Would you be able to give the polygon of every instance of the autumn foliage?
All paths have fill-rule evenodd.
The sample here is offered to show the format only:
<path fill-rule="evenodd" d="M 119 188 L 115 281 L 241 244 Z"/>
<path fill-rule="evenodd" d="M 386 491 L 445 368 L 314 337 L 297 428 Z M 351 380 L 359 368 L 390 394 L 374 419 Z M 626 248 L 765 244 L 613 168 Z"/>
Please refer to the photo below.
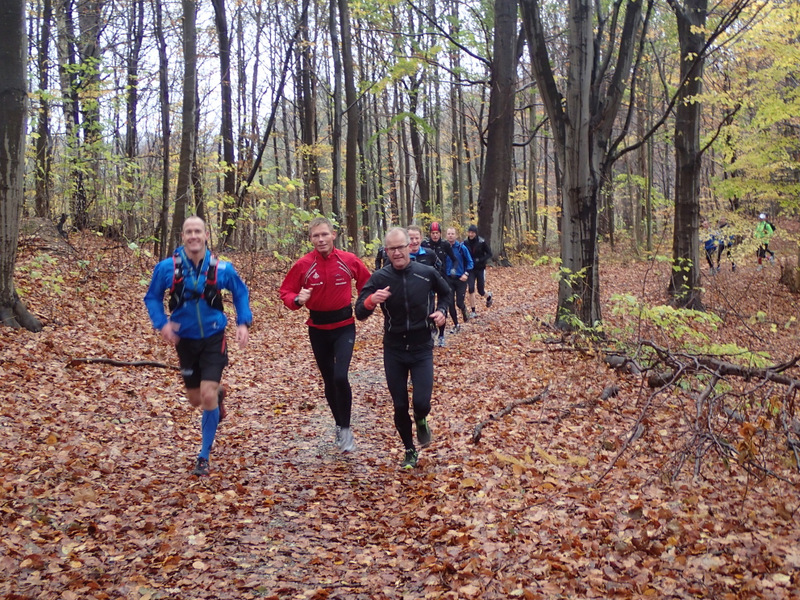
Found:
<path fill-rule="evenodd" d="M 173 351 L 152 331 L 142 301 L 154 259 L 127 247 L 85 235 L 73 241 L 77 250 L 68 253 L 23 239 L 16 279 L 24 299 L 46 326 L 41 334 L 3 329 L 0 338 L 0 475 L 0 596 L 10 599 L 191 599 L 656 598 L 797 598 L 800 587 L 800 494 L 797 457 L 781 430 L 781 415 L 799 422 L 796 391 L 775 383 L 723 378 L 719 403 L 706 405 L 705 428 L 699 426 L 696 410 L 708 379 L 697 373 L 655 390 L 644 375 L 608 367 L 606 360 L 614 332 L 631 334 L 632 317 L 612 310 L 612 294 L 631 294 L 654 305 L 665 302 L 669 268 L 658 263 L 605 260 L 601 275 L 607 339 L 565 338 L 551 327 L 558 298 L 551 265 L 489 268 L 487 280 L 496 302 L 435 351 L 435 388 L 430 421 L 435 438 L 412 473 L 398 470 L 402 452 L 383 378 L 379 316 L 360 324 L 352 371 L 356 452 L 346 456 L 335 450 L 333 426 L 310 350 L 302 311 L 290 312 L 279 303 L 276 292 L 288 265 L 245 253 L 231 257 L 251 288 L 255 322 L 247 350 L 230 347 L 228 415 L 218 434 L 208 479 L 189 476 L 199 443 L 199 417 L 184 400 Z M 705 281 L 705 306 L 723 318 L 720 327 L 697 325 L 714 342 L 770 353 L 769 365 L 798 354 L 797 300 L 777 283 L 777 267 L 758 272 L 751 261 Z M 692 350 L 650 322 L 632 332 L 677 354 Z M 75 363 L 79 357 L 162 363 L 165 367 Z M 536 398 L 492 422 L 489 418 L 516 401 Z M 476 426 L 483 422 L 479 443 L 472 442 Z M 796 365 L 786 375 L 800 379 Z"/>

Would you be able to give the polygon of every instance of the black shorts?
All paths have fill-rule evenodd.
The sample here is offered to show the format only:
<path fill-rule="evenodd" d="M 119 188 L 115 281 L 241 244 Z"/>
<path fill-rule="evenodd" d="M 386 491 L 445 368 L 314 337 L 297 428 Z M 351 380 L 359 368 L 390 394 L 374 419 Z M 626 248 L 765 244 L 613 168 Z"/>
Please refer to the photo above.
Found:
<path fill-rule="evenodd" d="M 213 381 L 220 383 L 224 367 L 228 364 L 227 348 L 224 331 L 204 339 L 193 339 L 181 338 L 176 346 L 182 376 L 186 387 L 190 389 L 200 388 L 200 381 Z"/>

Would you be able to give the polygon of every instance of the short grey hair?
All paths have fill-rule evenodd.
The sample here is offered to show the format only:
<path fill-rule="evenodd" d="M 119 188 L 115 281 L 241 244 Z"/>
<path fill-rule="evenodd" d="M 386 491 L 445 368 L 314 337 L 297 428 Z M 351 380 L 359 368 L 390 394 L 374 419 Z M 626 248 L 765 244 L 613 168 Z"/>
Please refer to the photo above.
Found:
<path fill-rule="evenodd" d="M 386 233 L 384 240 L 384 247 L 388 246 L 387 241 L 390 237 L 394 237 L 398 234 L 401 234 L 403 238 L 405 244 L 409 244 L 409 239 L 408 232 L 405 228 L 399 227 L 394 227 Z"/>

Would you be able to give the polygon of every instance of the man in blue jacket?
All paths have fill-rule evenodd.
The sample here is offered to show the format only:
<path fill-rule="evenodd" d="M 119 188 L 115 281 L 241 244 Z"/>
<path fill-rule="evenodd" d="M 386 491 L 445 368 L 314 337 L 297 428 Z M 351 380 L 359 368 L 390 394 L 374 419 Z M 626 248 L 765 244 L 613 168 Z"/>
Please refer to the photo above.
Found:
<path fill-rule="evenodd" d="M 460 309 L 465 323 L 469 320 L 469 315 L 466 308 L 465 299 L 469 274 L 473 267 L 473 260 L 467 247 L 457 240 L 457 234 L 455 228 L 447 228 L 446 237 L 452 248 L 455 260 L 448 256 L 446 262 L 446 270 L 448 274 L 448 281 L 453 290 L 454 300 L 450 307 L 450 314 L 455 326 L 450 332 L 457 333 L 460 329 L 456 308 Z"/>
<path fill-rule="evenodd" d="M 172 257 L 162 260 L 156 265 L 149 288 L 144 299 L 153 327 L 160 331 L 162 338 L 176 347 L 188 401 L 194 407 L 202 407 L 203 413 L 201 423 L 202 443 L 193 474 L 203 476 L 209 474 L 209 457 L 219 423 L 225 413 L 221 401 L 225 394 L 220 385 L 223 370 L 228 361 L 225 333 L 227 322 L 219 292 L 224 289 L 231 291 L 237 318 L 236 340 L 242 349 L 247 345 L 252 315 L 249 305 L 249 291 L 230 262 L 217 260 L 207 248 L 209 233 L 203 220 L 194 216 L 186 219 L 182 229 L 183 246 L 179 247 Z M 167 290 L 171 291 L 170 306 L 171 314 L 167 316 L 164 309 L 164 296 Z"/>

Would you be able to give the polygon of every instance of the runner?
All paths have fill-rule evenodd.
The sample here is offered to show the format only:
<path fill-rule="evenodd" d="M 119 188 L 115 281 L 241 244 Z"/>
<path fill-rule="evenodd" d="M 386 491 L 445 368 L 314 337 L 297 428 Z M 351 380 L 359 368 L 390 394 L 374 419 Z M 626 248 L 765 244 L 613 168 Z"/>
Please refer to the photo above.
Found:
<path fill-rule="evenodd" d="M 471 224 L 468 230 L 468 237 L 464 244 L 468 249 L 473 260 L 473 268 L 469 273 L 467 282 L 471 308 L 470 318 L 477 318 L 476 307 L 475 289 L 477 284 L 477 291 L 479 296 L 486 298 L 486 308 L 492 307 L 493 301 L 493 297 L 492 292 L 485 292 L 485 271 L 487 262 L 492 258 L 492 252 L 490 247 L 483 237 L 478 236 L 478 229 L 476 225 Z"/>
<path fill-rule="evenodd" d="M 182 228 L 183 246 L 179 247 L 173 256 L 159 262 L 155 267 L 150 285 L 144 299 L 153 327 L 160 331 L 162 338 L 176 347 L 188 402 L 195 408 L 202 407 L 203 413 L 201 422 L 202 442 L 193 473 L 198 476 L 209 475 L 209 457 L 219 424 L 225 416 L 224 404 L 225 390 L 220 385 L 223 369 L 228 363 L 225 329 L 227 322 L 219 290 L 231 290 L 237 320 L 235 340 L 242 349 L 247 345 L 252 316 L 249 304 L 249 291 L 230 262 L 218 260 L 207 248 L 209 233 L 203 220 L 194 216 L 186 219 Z M 167 290 L 171 291 L 170 307 L 171 315 L 167 316 L 164 310 L 164 295 Z"/>
<path fill-rule="evenodd" d="M 352 452 L 355 447 L 351 426 L 352 394 L 348 376 L 355 340 L 356 329 L 352 306 L 352 288 L 351 281 L 355 281 L 357 290 L 360 290 L 371 274 L 360 259 L 352 253 L 334 248 L 336 233 L 331 222 L 323 216 L 312 220 L 307 228 L 314 249 L 296 262 L 287 274 L 280 288 L 280 297 L 286 307 L 296 311 L 306 305 L 309 310 L 309 317 L 307 321 L 309 340 L 324 383 L 324 393 L 336 425 L 336 444 L 342 452 Z"/>
<path fill-rule="evenodd" d="M 450 287 L 436 269 L 411 260 L 408 232 L 401 228 L 393 228 L 386 235 L 385 245 L 391 265 L 375 272 L 361 290 L 356 305 L 356 315 L 359 320 L 367 319 L 379 304 L 384 317 L 383 357 L 386 382 L 394 405 L 394 422 L 405 448 L 401 468 L 412 469 L 417 465 L 418 455 L 413 438 L 413 428 L 409 412 L 409 374 L 413 390 L 412 402 L 418 442 L 423 449 L 432 442 L 431 428 L 428 423 L 433 385 L 433 342 L 430 332 L 431 324 L 443 326 L 451 297 Z M 433 307 L 433 293 L 437 295 L 437 307 Z"/>

